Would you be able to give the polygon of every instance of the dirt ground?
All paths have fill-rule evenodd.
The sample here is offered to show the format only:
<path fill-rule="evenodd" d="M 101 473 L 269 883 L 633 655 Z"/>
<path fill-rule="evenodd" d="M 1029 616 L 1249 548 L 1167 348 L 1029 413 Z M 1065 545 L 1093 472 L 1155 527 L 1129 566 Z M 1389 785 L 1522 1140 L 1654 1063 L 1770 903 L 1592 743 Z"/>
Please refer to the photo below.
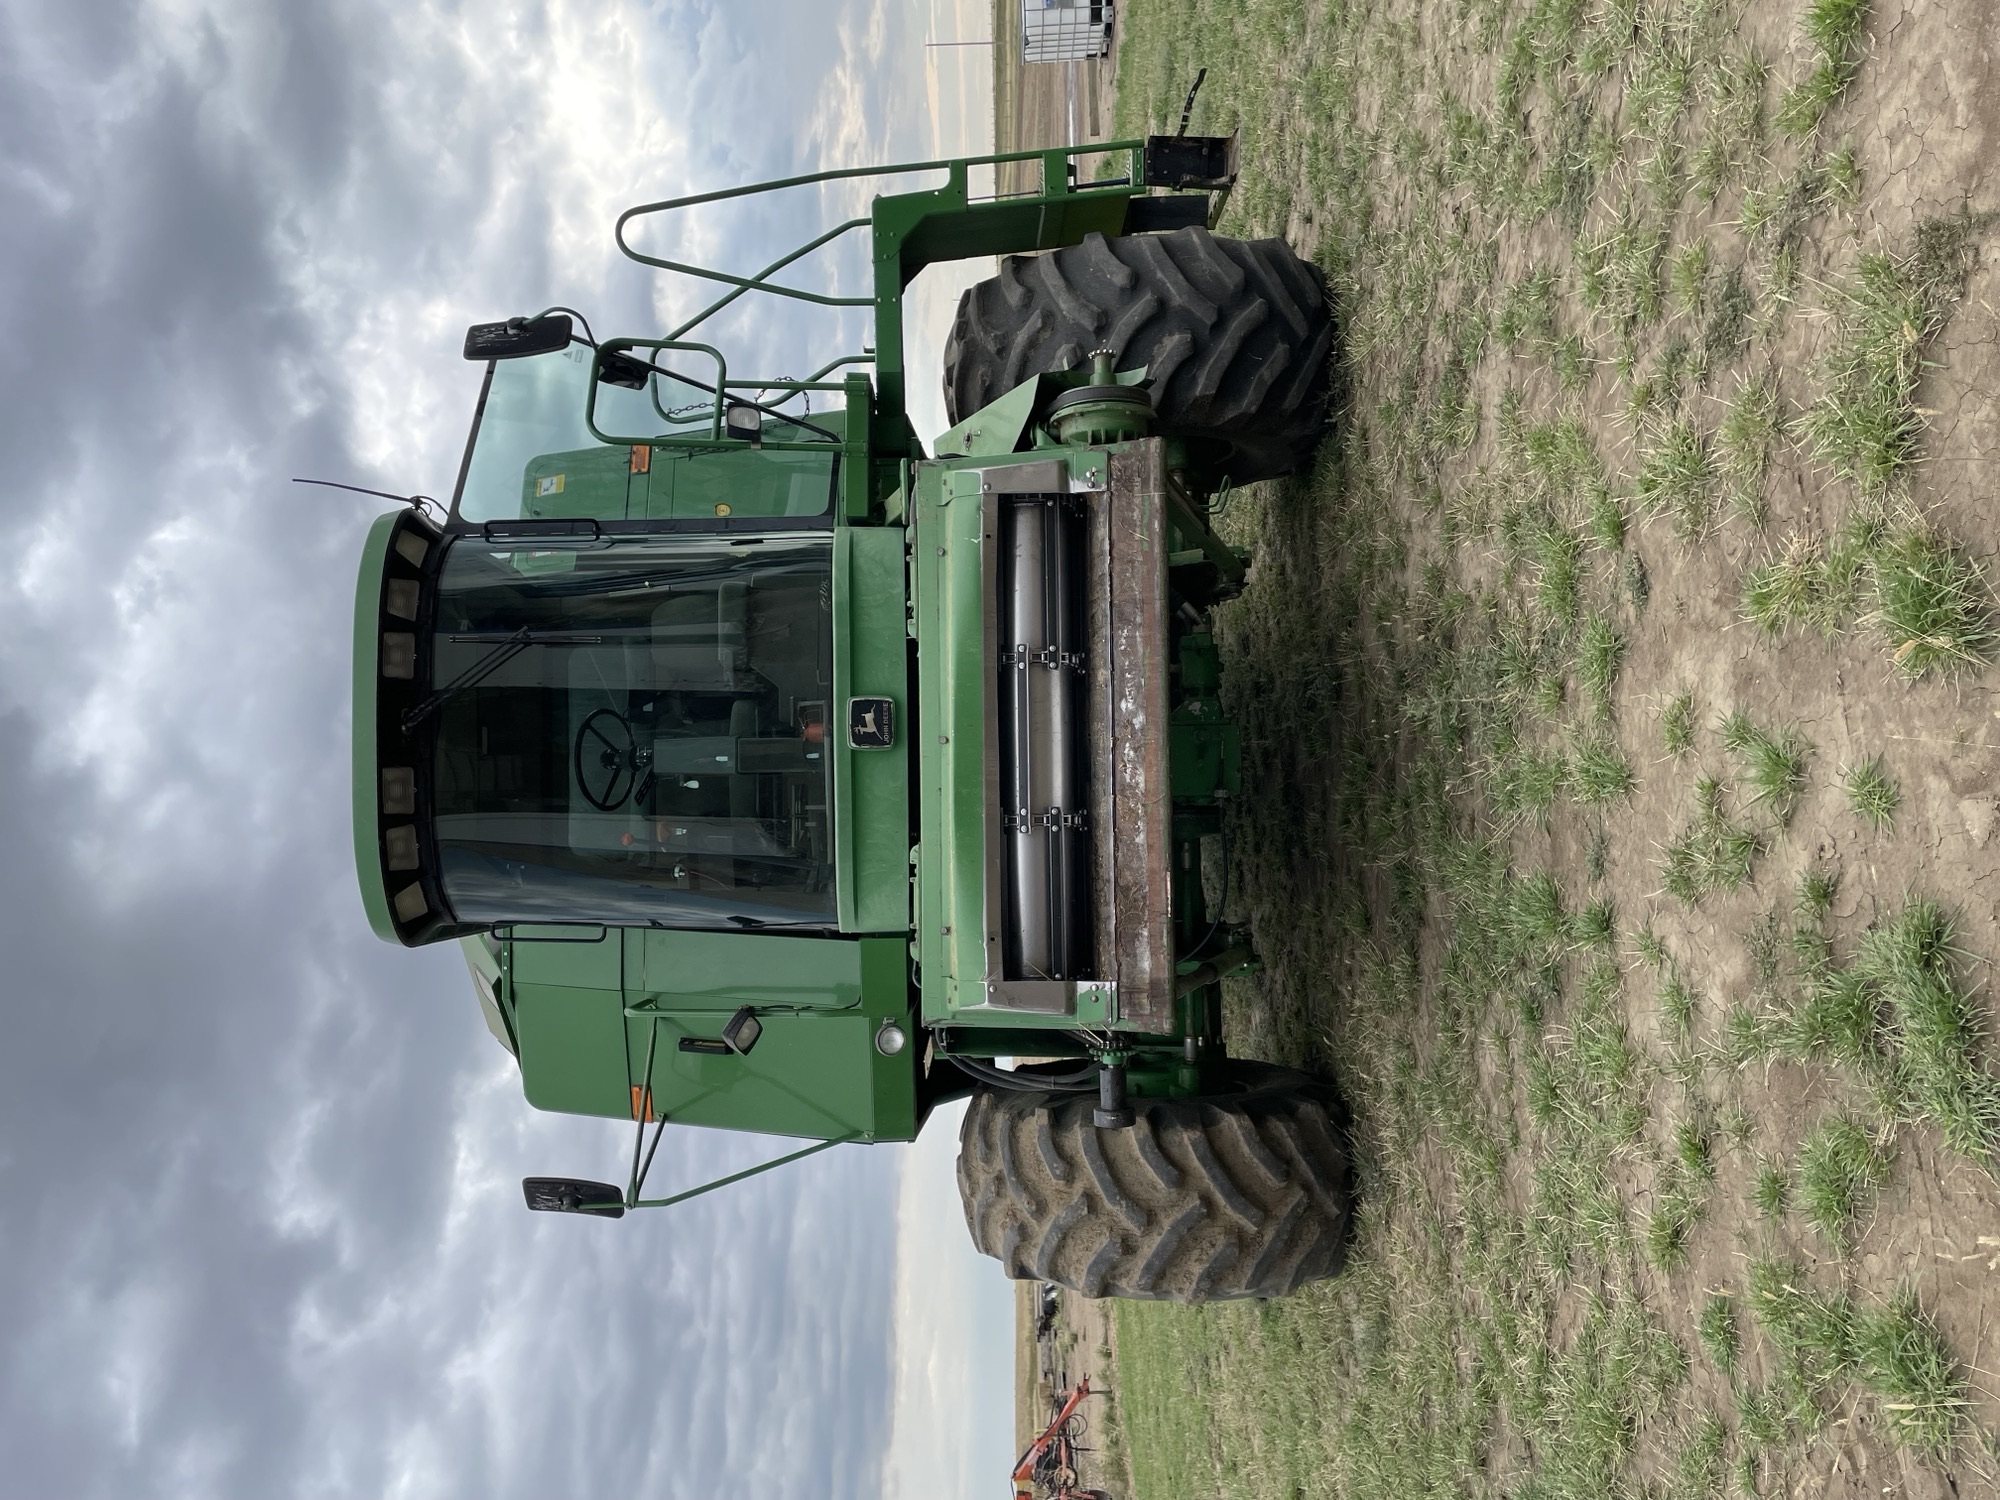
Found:
<path fill-rule="evenodd" d="M 1016 1452 L 1021 1452 L 1047 1425 L 1059 1396 L 1087 1377 L 1094 1390 L 1082 1409 L 1085 1420 L 1079 1476 L 1082 1487 L 1100 1489 L 1120 1500 L 1133 1494 L 1117 1409 L 1116 1340 L 1111 1303 L 1065 1292 L 1053 1326 L 1039 1342 L 1036 1335 L 1040 1283 L 1025 1280 L 1016 1285 Z"/>
<path fill-rule="evenodd" d="M 1726 4 L 1726 0 L 1387 0 L 1375 5 L 1140 0 L 1124 11 L 1117 123 L 1134 130 L 1176 111 L 1195 66 L 1211 68 L 1194 128 L 1244 131 L 1244 172 L 1225 232 L 1283 236 L 1325 271 L 1347 328 L 1336 425 L 1312 473 L 1243 498 L 1223 523 L 1259 556 L 1248 592 L 1219 621 L 1249 779 L 1237 824 L 1239 912 L 1254 924 L 1266 973 L 1234 994 L 1232 1047 L 1329 1072 L 1350 1097 L 1361 1169 L 1361 1230 L 1347 1275 L 1279 1307 L 1118 1312 L 1136 1494 L 2000 1495 L 2000 1079 L 1990 965 L 2000 953 L 2000 699 L 1995 697 L 1996 402 L 2000 402 L 2000 11 L 1977 0 Z M 1208 1391 L 1263 1390 L 1257 1406 L 1191 1402 L 1196 1367 Z"/>
<path fill-rule="evenodd" d="M 1122 26 L 1114 21 L 1111 57 L 1063 63 L 1022 64 L 1018 47 L 999 49 L 996 58 L 995 103 L 995 151 L 1004 152 L 1109 139 L 1116 94 L 1116 66 Z M 1038 169 L 1034 162 L 1003 167 L 998 187 L 1001 193 L 1027 191 L 1038 185 Z M 1019 34 L 1019 0 L 994 0 L 995 37 L 1013 37 Z"/>

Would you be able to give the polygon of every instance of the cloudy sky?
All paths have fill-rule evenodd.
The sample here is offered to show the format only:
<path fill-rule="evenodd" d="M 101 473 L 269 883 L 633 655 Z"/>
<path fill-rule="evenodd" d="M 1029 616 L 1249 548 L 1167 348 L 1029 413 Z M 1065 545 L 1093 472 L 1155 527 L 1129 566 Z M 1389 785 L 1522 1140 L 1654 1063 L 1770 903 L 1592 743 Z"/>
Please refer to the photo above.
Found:
<path fill-rule="evenodd" d="M 622 1130 L 530 1112 L 509 1062 L 483 1030 L 455 948 L 405 954 L 369 937 L 353 887 L 347 814 L 347 646 L 354 557 L 375 502 L 286 483 L 294 474 L 448 494 L 478 376 L 456 356 L 465 323 L 566 301 L 589 310 L 599 331 L 650 333 L 685 300 L 614 256 L 609 222 L 629 202 L 791 173 L 983 145 L 991 96 L 977 49 L 925 53 L 924 40 L 985 35 L 982 0 L 8 0 L 0 11 L 0 567 L 0 1004 L 0 1441 L 10 1494 L 79 1496 L 557 1496 L 584 1493 L 865 1497 L 997 1493 L 1010 1449 L 1008 1283 L 967 1248 L 951 1181 L 952 1121 L 912 1148 L 847 1148 L 670 1213 L 616 1224 L 524 1213 L 516 1181 L 528 1171 L 618 1176 Z M 721 261 L 770 258 L 840 204 L 798 200 L 690 224 L 658 242 Z M 750 315 L 726 332 L 744 367 L 799 372 L 859 330 Z M 758 1139 L 670 1133 L 653 1180 L 679 1186 L 771 1154 Z M 927 288 L 912 351 L 936 351 L 949 287 Z M 919 429 L 937 427 L 934 371 L 923 372 Z"/>

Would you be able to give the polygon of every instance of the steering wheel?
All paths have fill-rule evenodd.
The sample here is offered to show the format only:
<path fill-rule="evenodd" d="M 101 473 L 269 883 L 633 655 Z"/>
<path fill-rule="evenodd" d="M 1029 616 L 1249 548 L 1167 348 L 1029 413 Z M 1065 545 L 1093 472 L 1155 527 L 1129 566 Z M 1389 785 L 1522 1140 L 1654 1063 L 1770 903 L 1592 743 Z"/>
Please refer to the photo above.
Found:
<path fill-rule="evenodd" d="M 574 741 L 573 766 L 577 784 L 590 805 L 604 812 L 616 811 L 629 800 L 647 772 L 652 755 L 640 749 L 630 723 L 615 710 L 607 707 L 591 712 L 582 723 Z"/>

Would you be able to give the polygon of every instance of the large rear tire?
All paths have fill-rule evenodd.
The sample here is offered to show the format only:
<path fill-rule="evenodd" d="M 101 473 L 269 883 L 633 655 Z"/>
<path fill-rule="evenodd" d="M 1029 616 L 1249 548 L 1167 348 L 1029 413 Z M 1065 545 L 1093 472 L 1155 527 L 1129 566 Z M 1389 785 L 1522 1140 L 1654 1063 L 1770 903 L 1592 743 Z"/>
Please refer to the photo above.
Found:
<path fill-rule="evenodd" d="M 1002 260 L 1000 274 L 964 292 L 945 352 L 945 394 L 948 418 L 955 424 L 1031 376 L 1071 369 L 1097 348 L 1111 349 L 1121 370 L 1146 366 L 1160 433 L 1185 439 L 1221 473 L 1240 483 L 1288 473 L 1305 463 L 1324 429 L 1335 327 L 1322 275 L 1281 240 L 1234 241 L 1193 226 L 1169 233 L 1108 238 L 1095 232 L 1073 247 Z"/>
<path fill-rule="evenodd" d="M 1093 1298 L 1108 1296 L 1189 1303 L 1282 1295 L 1339 1271 L 1345 1259 L 1349 1212 L 1349 1159 L 1332 1091 L 1301 1073 L 1264 1064 L 1238 1063 L 1238 1091 L 1198 1100 L 1134 1099 L 1134 1127 L 1100 1131 L 1090 1122 L 1096 1095 L 980 1090 L 973 1097 L 962 1127 L 957 1179 L 974 1245 L 1000 1260 L 1009 1277 L 1052 1281 Z"/>

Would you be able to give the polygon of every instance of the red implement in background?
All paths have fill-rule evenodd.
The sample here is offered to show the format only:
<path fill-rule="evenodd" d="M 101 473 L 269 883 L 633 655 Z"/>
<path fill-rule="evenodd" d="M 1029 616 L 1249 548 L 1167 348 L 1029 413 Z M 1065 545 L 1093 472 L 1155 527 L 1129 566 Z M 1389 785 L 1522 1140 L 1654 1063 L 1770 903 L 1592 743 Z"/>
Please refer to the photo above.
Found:
<path fill-rule="evenodd" d="M 1110 1500 L 1103 1491 L 1078 1487 L 1077 1453 L 1084 1451 L 1075 1440 L 1082 1435 L 1083 1423 L 1077 1411 L 1091 1392 L 1089 1377 L 1084 1377 L 1074 1389 L 1054 1399 L 1055 1412 L 1046 1429 L 1025 1449 L 1012 1474 L 1017 1500 L 1033 1500 L 1033 1490 L 1017 1488 L 1026 1484 L 1039 1487 L 1046 1500 Z"/>

